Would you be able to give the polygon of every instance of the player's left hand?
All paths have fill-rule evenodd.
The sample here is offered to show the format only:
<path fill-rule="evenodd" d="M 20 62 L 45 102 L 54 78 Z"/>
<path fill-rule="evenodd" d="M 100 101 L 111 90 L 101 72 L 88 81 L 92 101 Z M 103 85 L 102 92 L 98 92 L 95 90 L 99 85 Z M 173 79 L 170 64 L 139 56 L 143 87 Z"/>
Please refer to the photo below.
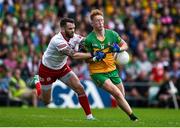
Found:
<path fill-rule="evenodd" d="M 117 43 L 113 43 L 111 47 L 110 46 L 110 51 L 113 52 L 121 52 L 121 49 Z"/>

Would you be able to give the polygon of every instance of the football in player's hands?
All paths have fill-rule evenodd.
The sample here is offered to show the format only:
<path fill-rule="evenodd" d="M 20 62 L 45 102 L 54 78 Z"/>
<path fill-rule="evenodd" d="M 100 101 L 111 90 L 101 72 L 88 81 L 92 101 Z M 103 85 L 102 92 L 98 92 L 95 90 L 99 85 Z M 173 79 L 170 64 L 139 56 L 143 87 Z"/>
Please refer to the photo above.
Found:
<path fill-rule="evenodd" d="M 116 64 L 119 65 L 124 65 L 128 63 L 130 58 L 128 52 L 124 51 L 123 52 L 115 53 L 114 57 L 115 61 Z"/>

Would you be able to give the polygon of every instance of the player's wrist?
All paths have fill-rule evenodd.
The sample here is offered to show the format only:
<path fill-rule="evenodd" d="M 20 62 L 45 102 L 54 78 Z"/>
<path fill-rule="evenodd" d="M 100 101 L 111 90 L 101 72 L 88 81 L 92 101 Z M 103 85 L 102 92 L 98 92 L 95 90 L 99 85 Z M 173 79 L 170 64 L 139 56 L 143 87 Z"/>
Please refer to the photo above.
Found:
<path fill-rule="evenodd" d="M 95 52 L 90 52 L 92 60 L 95 62 L 99 61 L 98 60 L 94 53 Z"/>
<path fill-rule="evenodd" d="M 93 58 L 94 56 L 94 52 L 90 52 L 91 57 Z"/>
<path fill-rule="evenodd" d="M 95 62 L 99 61 L 98 60 L 96 56 L 91 59 Z"/>

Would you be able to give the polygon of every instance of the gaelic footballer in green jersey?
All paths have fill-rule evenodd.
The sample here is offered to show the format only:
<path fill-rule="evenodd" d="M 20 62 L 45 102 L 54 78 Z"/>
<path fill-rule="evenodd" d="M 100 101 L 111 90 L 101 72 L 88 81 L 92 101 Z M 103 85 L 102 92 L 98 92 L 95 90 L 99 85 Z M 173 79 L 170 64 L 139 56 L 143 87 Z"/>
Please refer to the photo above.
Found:
<path fill-rule="evenodd" d="M 99 86 L 101 87 L 108 92 L 114 97 L 117 102 L 118 106 L 129 116 L 132 121 L 137 121 L 138 119 L 133 113 L 132 109 L 131 108 L 125 98 L 125 94 L 124 87 L 120 78 L 117 71 L 114 58 L 112 53 L 107 53 L 105 58 L 101 60 L 96 62 L 92 61 L 89 62 L 89 67 L 91 75 L 92 80 Z M 127 50 L 127 45 L 120 37 L 115 31 L 109 30 L 104 28 L 104 19 L 103 14 L 100 10 L 96 9 L 91 11 L 90 15 L 91 23 L 93 27 L 93 31 L 87 36 L 84 42 L 84 45 L 87 51 L 93 53 L 98 51 L 99 50 L 105 53 L 109 51 L 114 52 L 119 52 L 122 50 Z"/>

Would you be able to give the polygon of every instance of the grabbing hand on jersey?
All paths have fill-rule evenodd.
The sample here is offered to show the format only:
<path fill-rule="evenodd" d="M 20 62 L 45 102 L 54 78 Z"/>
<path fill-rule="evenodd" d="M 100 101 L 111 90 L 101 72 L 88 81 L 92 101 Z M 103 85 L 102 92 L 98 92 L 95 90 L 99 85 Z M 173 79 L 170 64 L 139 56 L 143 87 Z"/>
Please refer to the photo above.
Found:
<path fill-rule="evenodd" d="M 100 51 L 96 51 L 93 55 L 93 61 L 96 61 L 94 62 L 99 61 L 100 61 L 106 57 L 106 54 L 104 52 Z"/>

